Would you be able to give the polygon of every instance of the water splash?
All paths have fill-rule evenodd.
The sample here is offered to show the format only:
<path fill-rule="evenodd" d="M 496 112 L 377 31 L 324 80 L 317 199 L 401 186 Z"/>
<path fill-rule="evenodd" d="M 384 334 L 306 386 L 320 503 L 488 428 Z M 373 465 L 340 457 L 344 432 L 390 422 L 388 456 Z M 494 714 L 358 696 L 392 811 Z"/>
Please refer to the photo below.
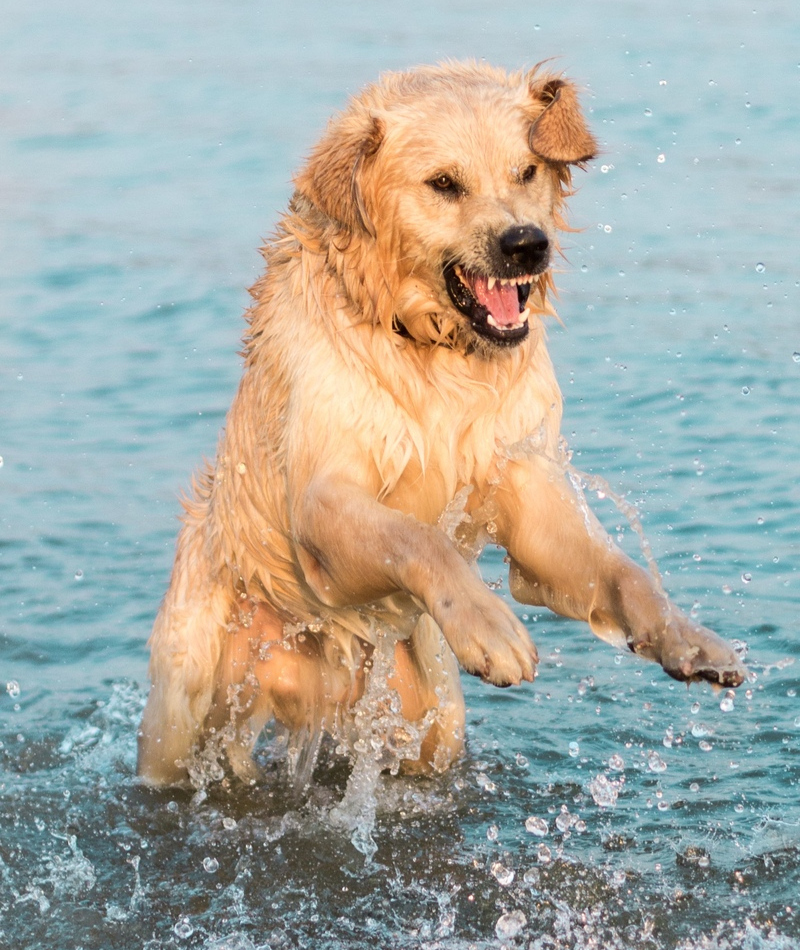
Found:
<path fill-rule="evenodd" d="M 594 518 L 585 496 L 586 489 L 596 492 L 599 499 L 609 499 L 626 519 L 638 538 L 641 551 L 650 572 L 660 593 L 666 597 L 663 581 L 649 541 L 644 531 L 639 512 L 635 505 L 614 491 L 606 480 L 600 476 L 586 474 L 571 464 L 571 455 L 564 442 L 562 466 L 573 488 L 585 517 L 593 524 Z"/>
<path fill-rule="evenodd" d="M 659 592 L 666 598 L 667 594 L 649 541 L 644 531 L 638 509 L 635 505 L 613 490 L 608 482 L 600 476 L 587 474 L 572 464 L 572 453 L 564 437 L 559 437 L 558 450 L 554 455 L 548 445 L 547 434 L 543 426 L 540 430 L 509 446 L 504 446 L 500 452 L 500 472 L 507 461 L 538 457 L 554 465 L 564 473 L 573 489 L 588 532 L 594 534 L 603 531 L 586 499 L 586 490 L 595 492 L 600 500 L 609 499 L 625 518 L 637 536 L 642 554 Z"/>
<path fill-rule="evenodd" d="M 527 925 L 527 919 L 524 913 L 519 910 L 514 910 L 501 915 L 496 924 L 495 929 L 495 933 L 499 939 L 513 939 L 519 936 Z"/>
<path fill-rule="evenodd" d="M 352 767 L 343 799 L 330 810 L 329 819 L 334 826 L 349 832 L 352 844 L 370 863 L 377 849 L 373 834 L 375 827 L 381 775 L 385 770 L 396 776 L 403 761 L 420 759 L 422 743 L 436 716 L 436 709 L 431 710 L 418 723 L 410 723 L 403 717 L 399 693 L 388 685 L 395 668 L 394 649 L 400 636 L 395 630 L 378 631 L 365 693 L 353 708 L 351 725 L 345 738 L 350 741 L 353 757 Z"/>
<path fill-rule="evenodd" d="M 591 795 L 595 803 L 602 808 L 611 808 L 615 806 L 620 792 L 625 782 L 624 776 L 616 780 L 609 779 L 605 774 L 600 773 L 589 783 L 588 788 Z"/>

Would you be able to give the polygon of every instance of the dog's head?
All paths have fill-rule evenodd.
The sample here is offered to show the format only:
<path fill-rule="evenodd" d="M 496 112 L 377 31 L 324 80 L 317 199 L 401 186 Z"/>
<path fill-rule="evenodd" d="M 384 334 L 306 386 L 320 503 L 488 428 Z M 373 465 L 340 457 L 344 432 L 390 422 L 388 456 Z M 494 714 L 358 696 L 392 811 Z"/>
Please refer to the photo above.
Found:
<path fill-rule="evenodd" d="M 339 251 L 354 242 L 361 257 L 360 278 L 382 287 L 349 287 L 346 259 L 342 261 L 342 279 L 364 316 L 423 344 L 444 343 L 490 354 L 518 345 L 529 336 L 531 313 L 547 312 L 548 273 L 556 245 L 556 229 L 563 224 L 558 211 L 570 182 L 569 166 L 592 159 L 597 147 L 583 120 L 573 83 L 541 71 L 511 75 L 482 65 L 453 63 L 385 76 L 380 83 L 367 89 L 331 125 L 296 180 L 299 194 L 325 217 L 332 245 Z"/>

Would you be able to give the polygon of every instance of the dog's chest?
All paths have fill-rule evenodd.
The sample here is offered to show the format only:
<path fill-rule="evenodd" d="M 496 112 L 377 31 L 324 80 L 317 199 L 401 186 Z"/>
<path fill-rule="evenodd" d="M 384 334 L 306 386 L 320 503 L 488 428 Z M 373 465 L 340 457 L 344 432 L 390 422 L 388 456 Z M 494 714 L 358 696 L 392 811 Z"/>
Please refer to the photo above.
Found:
<path fill-rule="evenodd" d="M 385 503 L 429 523 L 435 523 L 465 485 L 472 489 L 471 506 L 488 496 L 501 473 L 507 450 L 530 437 L 546 451 L 556 451 L 561 416 L 561 399 L 552 374 L 539 377 L 532 374 L 504 390 L 484 385 L 425 389 L 423 397 L 410 403 L 391 398 L 391 411 L 385 413 L 368 441 L 372 446 Z M 374 453 L 375 445 L 381 446 L 382 452 Z"/>

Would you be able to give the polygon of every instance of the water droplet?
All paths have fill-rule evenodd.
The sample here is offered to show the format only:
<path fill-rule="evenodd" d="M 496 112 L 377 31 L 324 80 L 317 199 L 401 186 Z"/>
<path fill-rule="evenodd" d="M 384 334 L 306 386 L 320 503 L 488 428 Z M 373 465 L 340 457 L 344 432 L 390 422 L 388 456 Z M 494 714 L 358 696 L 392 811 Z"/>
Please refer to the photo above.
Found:
<path fill-rule="evenodd" d="M 525 884 L 529 886 L 535 886 L 539 884 L 540 880 L 540 872 L 538 868 L 533 867 L 526 870 L 522 879 Z"/>
<path fill-rule="evenodd" d="M 664 153 L 660 153 L 657 158 L 657 162 L 659 163 L 663 163 L 666 161 L 666 157 Z"/>
<path fill-rule="evenodd" d="M 499 829 L 497 825 L 493 824 L 487 830 L 486 836 L 489 841 L 493 841 L 497 840 L 499 833 Z"/>
<path fill-rule="evenodd" d="M 740 814 L 744 811 L 744 805 L 741 803 L 737 803 L 734 807 L 734 811 Z"/>
<path fill-rule="evenodd" d="M 742 394 L 745 395 L 749 395 L 750 393 L 750 388 L 746 385 L 742 387 Z"/>
<path fill-rule="evenodd" d="M 713 746 L 711 743 L 706 740 L 701 740 L 699 744 L 699 748 L 703 751 L 707 752 L 712 750 Z"/>
<path fill-rule="evenodd" d="M 476 783 L 479 787 L 488 792 L 492 792 L 496 791 L 497 785 L 484 773 L 479 773 L 476 779 Z M 381 739 L 381 747 L 383 747 L 383 742 Z"/>
<path fill-rule="evenodd" d="M 211 874 L 216 872 L 219 867 L 219 863 L 217 859 L 213 857 L 206 857 L 203 861 L 203 867 L 206 872 Z"/>
<path fill-rule="evenodd" d="M 537 852 L 537 858 L 540 864 L 548 864 L 552 859 L 552 853 L 550 848 L 545 843 L 541 843 L 538 847 Z"/>
<path fill-rule="evenodd" d="M 752 575 L 750 573 L 746 572 L 741 575 L 741 579 L 743 583 L 748 584 L 750 583 L 752 579 Z"/>
<path fill-rule="evenodd" d="M 581 272 L 583 273 L 587 273 L 589 269 L 587 265 L 583 264 L 582 266 L 581 264 Z M 800 354 L 795 354 L 795 357 L 797 357 L 797 361 L 800 361 Z"/>
<path fill-rule="evenodd" d="M 732 696 L 726 695 L 721 701 L 719 707 L 721 711 L 726 712 L 731 712 L 734 708 L 734 700 Z"/>
<path fill-rule="evenodd" d="M 8 695 L 12 698 L 17 698 L 20 694 L 21 691 L 19 683 L 15 680 L 11 680 L 6 684 L 6 688 Z"/>
<path fill-rule="evenodd" d="M 547 835 L 549 830 L 548 822 L 544 819 L 536 816 L 530 816 L 525 823 L 525 827 L 528 832 L 539 837 L 543 837 Z"/>
<path fill-rule="evenodd" d="M 603 229 L 605 233 L 611 233 L 613 229 L 611 225 L 604 225 Z"/>
<path fill-rule="evenodd" d="M 76 581 L 80 581 L 83 579 L 84 575 L 83 570 L 79 569 L 75 571 L 74 578 Z"/>
<path fill-rule="evenodd" d="M 182 939 L 188 939 L 194 932 L 194 928 L 187 917 L 183 917 L 173 926 L 173 931 L 176 936 Z"/>
<path fill-rule="evenodd" d="M 227 830 L 234 830 L 237 826 L 237 821 L 231 817 L 224 817 L 222 821 L 223 827 Z"/>
<path fill-rule="evenodd" d="M 490 871 L 501 886 L 509 886 L 513 881 L 515 876 L 515 872 L 498 861 L 491 864 Z"/>
<path fill-rule="evenodd" d="M 573 741 L 569 743 L 568 750 L 570 757 L 578 757 L 580 750 L 578 742 Z"/>
<path fill-rule="evenodd" d="M 3 461 L 3 457 L 1 455 L 0 458 L 0 468 L 2 468 L 4 463 Z"/>
<path fill-rule="evenodd" d="M 608 764 L 609 768 L 615 771 L 623 771 L 625 767 L 624 759 L 621 755 L 617 754 L 613 754 L 609 759 Z"/>
<path fill-rule="evenodd" d="M 609 166 L 604 164 L 600 167 L 601 173 L 607 174 L 609 170 Z"/>
<path fill-rule="evenodd" d="M 499 939 L 512 939 L 518 936 L 525 927 L 527 923 L 527 919 L 524 913 L 518 909 L 504 914 L 496 921 L 495 931 L 496 935 Z"/>
<path fill-rule="evenodd" d="M 648 108 L 647 107 L 644 111 L 644 115 L 648 117 L 652 116 L 652 110 Z"/>
<path fill-rule="evenodd" d="M 573 821 L 573 817 L 567 810 L 566 806 L 562 806 L 562 810 L 555 820 L 555 824 L 559 832 L 564 833 L 569 829 Z"/>
<path fill-rule="evenodd" d="M 691 731 L 692 736 L 696 738 L 701 738 L 709 736 L 713 734 L 713 729 L 702 723 L 697 723 L 692 726 Z"/>
<path fill-rule="evenodd" d="M 661 773 L 667 770 L 667 764 L 655 750 L 649 753 L 647 760 L 648 769 L 655 773 Z"/>
<path fill-rule="evenodd" d="M 666 86 L 667 84 L 667 80 L 663 79 L 661 80 L 659 80 L 659 85 L 662 86 Z"/>
<path fill-rule="evenodd" d="M 609 780 L 604 774 L 598 774 L 589 784 L 589 790 L 591 795 L 597 806 L 605 808 L 612 807 L 616 804 L 619 792 L 624 780 L 614 781 Z"/>
<path fill-rule="evenodd" d="M 764 263 L 760 262 L 755 265 L 755 270 L 759 273 L 763 273 L 766 269 Z"/>
<path fill-rule="evenodd" d="M 724 595 L 729 595 L 732 593 L 732 589 L 729 584 L 724 584 L 721 589 Z"/>
<path fill-rule="evenodd" d="M 800 352 L 797 351 L 793 352 L 792 357 L 793 361 L 797 363 L 800 363 Z"/>

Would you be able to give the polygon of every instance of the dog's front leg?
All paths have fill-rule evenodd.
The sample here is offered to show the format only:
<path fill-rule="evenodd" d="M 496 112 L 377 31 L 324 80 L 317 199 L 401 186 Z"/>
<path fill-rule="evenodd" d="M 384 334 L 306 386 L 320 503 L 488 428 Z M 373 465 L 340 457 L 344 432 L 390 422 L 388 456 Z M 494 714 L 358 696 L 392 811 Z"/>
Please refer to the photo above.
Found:
<path fill-rule="evenodd" d="M 703 679 L 726 686 L 738 686 L 744 679 L 744 669 L 733 649 L 713 632 L 695 623 L 669 601 L 652 576 L 630 559 L 613 542 L 569 484 L 559 466 L 542 458 L 509 462 L 496 495 L 499 507 L 498 538 L 511 555 L 510 589 L 518 601 L 546 606 L 560 614 L 587 621 L 596 635 L 611 642 L 624 642 L 635 653 L 660 663 L 669 675 L 684 681 Z"/>
<path fill-rule="evenodd" d="M 332 479 L 317 479 L 300 494 L 293 511 L 293 526 L 298 560 L 307 582 L 320 601 L 331 607 L 365 604 L 402 590 L 413 596 L 434 619 L 465 670 L 501 687 L 533 679 L 538 656 L 525 628 L 509 608 L 486 588 L 441 530 L 379 503 L 361 488 Z"/>

